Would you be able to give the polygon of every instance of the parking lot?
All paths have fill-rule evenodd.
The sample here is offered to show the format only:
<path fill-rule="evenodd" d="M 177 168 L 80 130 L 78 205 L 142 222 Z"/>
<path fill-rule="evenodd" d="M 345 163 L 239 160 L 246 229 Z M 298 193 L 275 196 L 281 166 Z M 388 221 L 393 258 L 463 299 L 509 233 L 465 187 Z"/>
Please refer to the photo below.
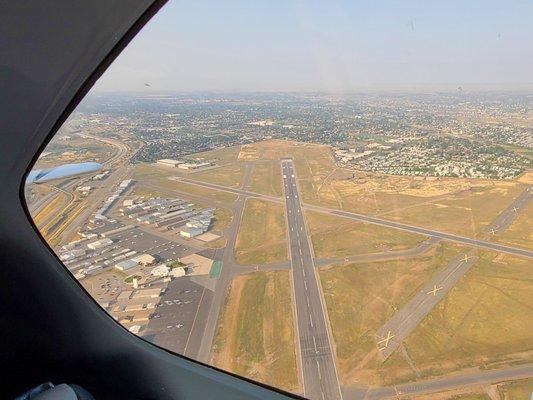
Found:
<path fill-rule="evenodd" d="M 199 344 L 198 337 L 202 336 L 193 332 L 202 332 L 205 321 L 206 311 L 209 306 L 212 292 L 186 278 L 180 278 L 170 282 L 165 292 L 161 298 L 148 324 L 143 330 L 142 337 L 164 348 L 180 354 L 192 354 L 196 352 Z"/>
<path fill-rule="evenodd" d="M 175 259 L 189 254 L 193 252 L 191 248 L 185 245 L 165 239 L 144 231 L 136 227 L 135 228 L 109 236 L 115 242 L 114 245 L 118 245 L 123 248 L 128 248 L 136 251 L 139 253 L 147 253 L 157 257 L 161 261 L 169 259 Z"/>
<path fill-rule="evenodd" d="M 116 299 L 119 294 L 124 290 L 128 290 L 129 286 L 125 283 L 123 274 L 111 269 L 109 269 L 96 275 L 88 277 L 80 281 L 82 285 L 99 304 L 103 304 L 108 303 Z"/>

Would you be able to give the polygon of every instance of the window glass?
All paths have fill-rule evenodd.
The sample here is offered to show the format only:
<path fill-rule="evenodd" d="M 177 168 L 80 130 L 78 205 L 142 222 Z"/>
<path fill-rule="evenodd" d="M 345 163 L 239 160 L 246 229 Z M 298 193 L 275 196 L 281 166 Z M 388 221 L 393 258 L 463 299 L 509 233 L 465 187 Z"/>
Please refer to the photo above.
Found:
<path fill-rule="evenodd" d="M 237 374 L 316 400 L 400 397 L 416 399 L 525 399 L 533 389 L 533 292 L 532 288 L 533 230 L 533 110 L 531 2 L 341 2 L 197 2 L 171 2 L 160 11 L 101 78 L 42 153 L 27 178 L 25 189 L 28 208 L 39 231 L 65 266 L 102 308 L 132 333 L 169 350 Z"/>

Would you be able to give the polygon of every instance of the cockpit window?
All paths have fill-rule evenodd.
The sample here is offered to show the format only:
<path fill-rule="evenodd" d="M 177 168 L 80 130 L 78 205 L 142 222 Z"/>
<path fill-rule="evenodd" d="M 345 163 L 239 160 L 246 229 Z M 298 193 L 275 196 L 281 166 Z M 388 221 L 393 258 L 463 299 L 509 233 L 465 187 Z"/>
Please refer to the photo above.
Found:
<path fill-rule="evenodd" d="M 533 274 L 533 102 L 532 7 L 528 2 L 278 2 L 233 3 L 197 1 L 186 4 L 175 2 L 166 5 L 106 72 L 44 150 L 28 176 L 25 187 L 27 205 L 37 229 L 67 269 L 110 316 L 134 334 L 171 351 L 257 381 L 316 400 L 401 398 L 418 399 L 527 399 L 533 390 Z"/>

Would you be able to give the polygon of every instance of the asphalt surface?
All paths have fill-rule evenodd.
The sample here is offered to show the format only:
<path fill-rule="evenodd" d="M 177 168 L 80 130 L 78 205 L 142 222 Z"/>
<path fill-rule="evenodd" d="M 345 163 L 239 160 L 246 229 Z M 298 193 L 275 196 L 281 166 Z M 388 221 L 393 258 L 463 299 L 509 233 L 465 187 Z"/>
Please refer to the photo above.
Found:
<path fill-rule="evenodd" d="M 533 258 L 533 251 L 491 242 L 448 233 L 388 220 L 377 217 L 312 205 L 304 204 L 304 209 L 343 217 L 359 221 L 401 230 L 408 232 L 415 233 L 448 241 L 454 242 L 501 252 L 524 257 Z M 215 184 L 197 181 L 185 178 L 175 178 L 175 180 L 180 180 L 187 183 L 208 188 L 250 197 L 268 200 L 275 202 L 280 202 L 283 200 L 278 198 L 247 191 L 242 189 L 235 189 Z"/>
<path fill-rule="evenodd" d="M 233 278 L 241 267 L 236 265 L 234 257 L 234 251 L 239 227 L 241 223 L 242 217 L 247 196 L 240 195 L 232 208 L 233 214 L 232 223 L 225 233 L 227 239 L 227 243 L 224 249 L 219 249 L 213 257 L 222 260 L 222 269 L 216 284 L 210 309 L 208 313 L 204 331 L 196 358 L 198 360 L 205 363 L 209 363 L 219 315 L 225 300 L 228 288 Z M 246 164 L 243 182 L 243 187 L 248 186 L 251 179 L 252 165 Z M 220 252 L 224 253 L 220 256 Z"/>
<path fill-rule="evenodd" d="M 388 358 L 399 346 L 404 339 L 411 333 L 440 300 L 441 301 L 459 280 L 470 268 L 476 261 L 475 257 L 469 256 L 467 261 L 462 255 L 453 259 L 446 267 L 431 278 L 415 296 L 377 331 L 376 336 L 376 341 L 378 346 L 378 350 L 384 359 Z"/>
<path fill-rule="evenodd" d="M 529 187 L 521 193 L 521 195 L 516 198 L 511 205 L 502 212 L 499 215 L 484 231 L 494 235 L 508 228 L 511 224 L 517 217 L 527 206 L 529 202 L 533 199 L 533 190 Z"/>
<path fill-rule="evenodd" d="M 143 337 L 157 345 L 174 352 L 181 354 L 187 354 L 194 351 L 194 347 L 198 347 L 198 336 L 191 334 L 195 331 L 201 330 L 204 322 L 199 316 L 201 308 L 205 303 L 204 298 L 209 291 L 203 287 L 193 282 L 187 276 L 183 278 L 172 280 L 167 287 L 144 330 Z"/>
<path fill-rule="evenodd" d="M 319 267 L 337 263 L 356 263 L 371 262 L 392 260 L 396 260 L 402 258 L 411 258 L 419 256 L 425 253 L 439 243 L 440 239 L 432 237 L 416 246 L 412 248 L 403 250 L 395 250 L 377 253 L 373 253 L 350 256 L 342 258 L 320 259 L 315 259 L 315 264 Z"/>
<path fill-rule="evenodd" d="M 281 163 L 283 178 L 283 185 L 286 207 L 287 226 L 294 290 L 294 303 L 296 311 L 297 328 L 304 392 L 304 396 L 314 400 L 322 399 L 333 400 L 342 398 L 326 320 L 324 308 L 313 261 L 313 256 L 303 215 L 293 162 L 287 159 L 282 159 Z"/>
<path fill-rule="evenodd" d="M 409 398 L 410 395 L 417 395 L 427 393 L 431 393 L 471 386 L 477 386 L 486 385 L 520 379 L 528 378 L 533 376 L 533 364 L 529 364 L 521 366 L 503 369 L 482 371 L 473 373 L 426 380 L 403 384 L 391 387 L 371 388 L 367 390 L 360 388 L 347 388 L 344 390 L 345 398 L 352 400 L 364 399 L 365 400 L 376 400 L 386 398 Z"/>

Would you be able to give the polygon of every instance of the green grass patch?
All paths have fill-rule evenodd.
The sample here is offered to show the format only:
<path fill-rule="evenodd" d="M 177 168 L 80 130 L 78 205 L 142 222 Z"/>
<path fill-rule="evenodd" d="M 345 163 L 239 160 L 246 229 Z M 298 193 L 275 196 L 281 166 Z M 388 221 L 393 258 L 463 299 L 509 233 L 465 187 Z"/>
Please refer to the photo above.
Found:
<path fill-rule="evenodd" d="M 209 275 L 210 275 L 210 278 L 218 278 L 220 275 L 222 268 L 222 262 L 220 261 L 214 261 L 211 267 Z"/>

